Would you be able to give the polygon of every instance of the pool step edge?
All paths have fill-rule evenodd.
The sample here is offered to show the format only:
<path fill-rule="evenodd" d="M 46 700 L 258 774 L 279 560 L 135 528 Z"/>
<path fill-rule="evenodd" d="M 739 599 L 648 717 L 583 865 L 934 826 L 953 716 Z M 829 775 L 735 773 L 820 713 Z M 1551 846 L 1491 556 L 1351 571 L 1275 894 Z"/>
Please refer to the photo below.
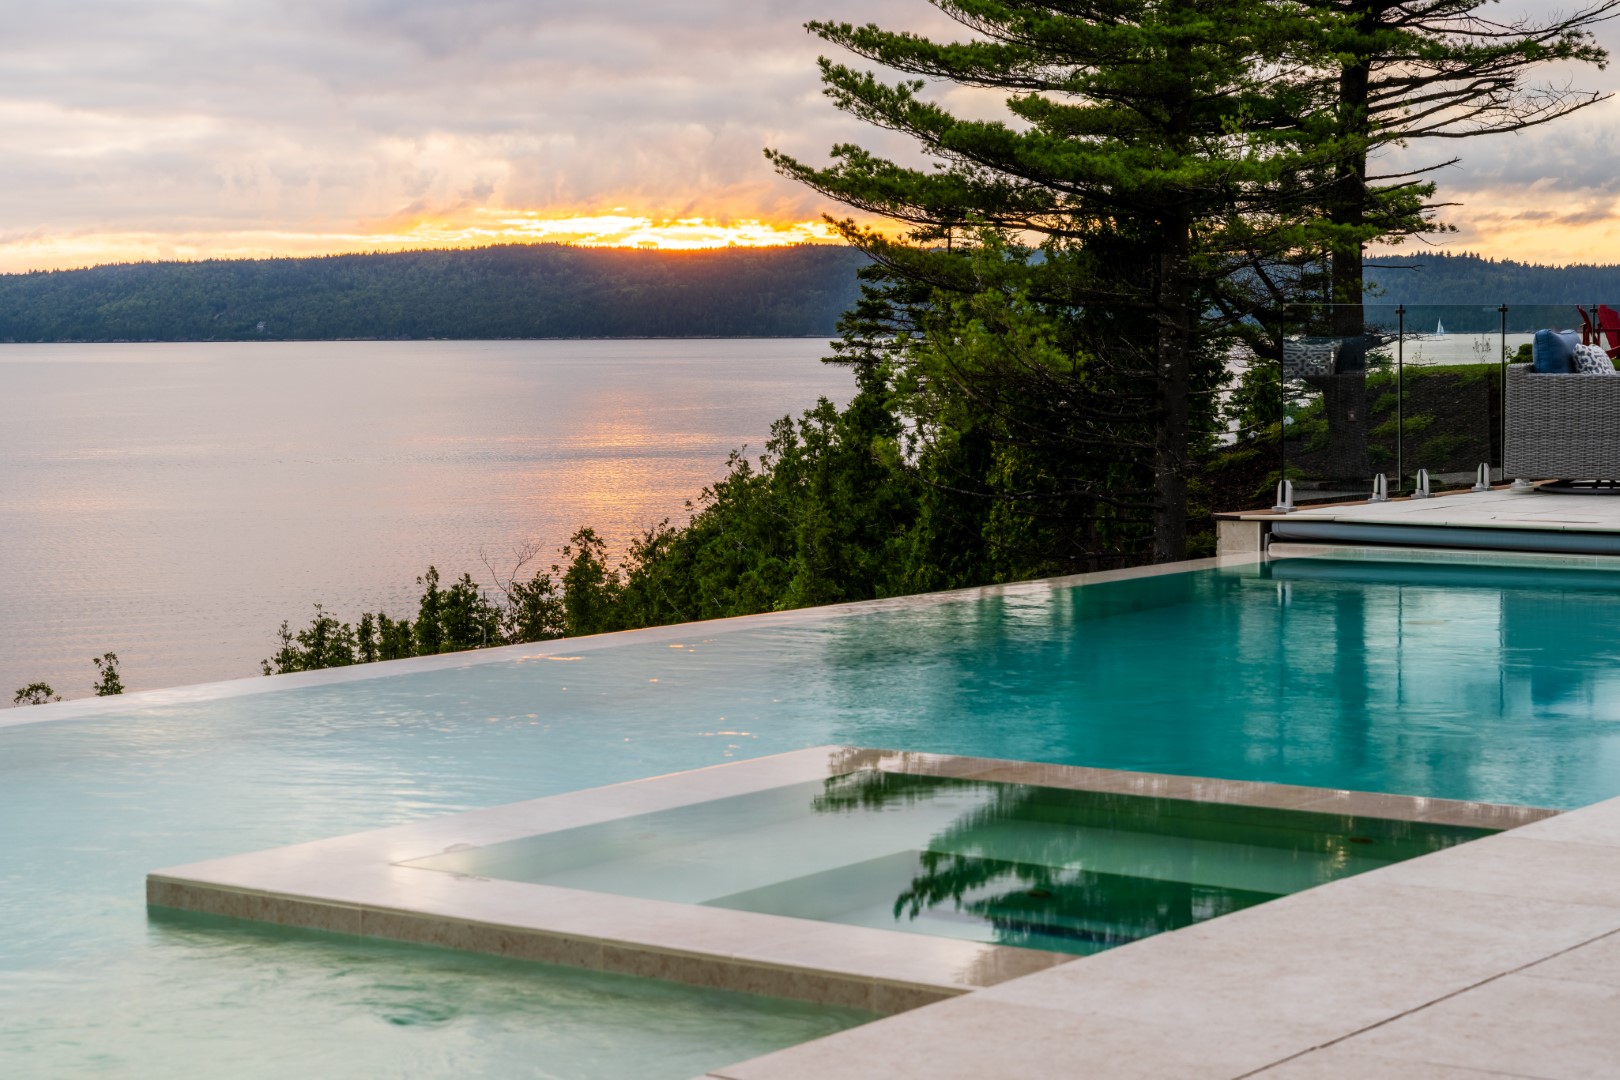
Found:
<path fill-rule="evenodd" d="M 892 1015 L 969 993 L 980 987 L 958 982 L 922 982 L 768 961 L 758 958 L 667 947 L 626 938 L 605 938 L 556 930 L 495 924 L 209 883 L 153 872 L 146 877 L 147 907 L 185 911 L 253 922 L 473 952 L 520 960 L 675 982 L 705 988 L 748 993 Z M 1008 949 L 1029 956 L 1009 977 L 1076 959 L 1070 955 Z"/>

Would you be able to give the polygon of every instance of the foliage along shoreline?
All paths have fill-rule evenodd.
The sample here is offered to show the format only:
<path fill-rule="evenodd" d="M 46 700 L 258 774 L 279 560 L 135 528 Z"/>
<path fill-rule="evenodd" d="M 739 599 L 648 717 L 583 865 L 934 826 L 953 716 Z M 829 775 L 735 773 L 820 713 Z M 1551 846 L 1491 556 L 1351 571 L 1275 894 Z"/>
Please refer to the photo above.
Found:
<path fill-rule="evenodd" d="M 486 561 L 486 583 L 465 572 L 448 586 L 434 566 L 416 580 L 422 591 L 414 616 L 366 612 L 350 623 L 317 603 L 309 624 L 296 629 L 284 621 L 276 633 L 276 650 L 260 667 L 268 675 L 937 591 L 1133 565 L 1145 561 L 1140 548 L 1102 548 L 1095 535 L 1072 531 L 1064 520 L 993 499 L 960 484 L 960 469 L 984 466 L 989 444 L 976 438 L 957 442 L 949 453 L 911 448 L 886 379 L 870 367 L 857 365 L 858 393 L 843 411 L 824 399 L 798 416 L 777 420 L 757 465 L 740 450 L 731 452 L 726 474 L 686 504 L 690 519 L 680 526 L 665 520 L 631 541 L 617 557 L 591 527 L 578 529 L 549 568 L 524 577 L 539 549 L 524 548 L 510 571 L 500 572 Z M 1195 554 L 1214 553 L 1212 506 L 1258 493 L 1274 482 L 1276 417 L 1252 440 L 1208 454 L 1194 481 Z M 1232 415 L 1255 416 L 1255 402 L 1239 397 Z"/>

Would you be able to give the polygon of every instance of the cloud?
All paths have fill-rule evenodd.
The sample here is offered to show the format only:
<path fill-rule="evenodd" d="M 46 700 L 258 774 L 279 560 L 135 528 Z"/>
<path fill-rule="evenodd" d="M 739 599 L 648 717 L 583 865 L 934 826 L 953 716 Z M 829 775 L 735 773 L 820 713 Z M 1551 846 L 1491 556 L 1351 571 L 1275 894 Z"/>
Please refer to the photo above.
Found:
<path fill-rule="evenodd" d="M 1435 164 L 1455 155 L 1460 162 L 1433 174 L 1440 201 L 1457 204 L 1440 209 L 1439 218 L 1456 232 L 1431 240 L 1441 248 L 1544 263 L 1620 263 L 1620 249 L 1613 244 L 1620 231 L 1620 101 L 1609 99 L 1550 125 L 1530 131 L 1457 141 L 1443 140 L 1418 141 L 1388 156 L 1377 171 L 1389 172 Z"/>
<path fill-rule="evenodd" d="M 904 139 L 851 122 L 821 96 L 814 60 L 826 47 L 801 29 L 806 18 L 866 22 L 955 35 L 957 28 L 922 0 L 597 0 L 458 0 L 77 0 L 72 4 L 12 4 L 0 55 L 0 269 L 81 264 L 103 258 L 349 250 L 474 227 L 480 209 L 594 218 L 624 210 L 630 217 L 804 222 L 840 208 L 774 174 L 760 152 L 767 145 L 816 161 L 837 141 L 855 141 L 903 158 L 911 156 Z M 1442 145 L 1463 155 L 1463 167 L 1441 174 L 1442 194 L 1468 203 L 1448 216 L 1470 224 L 1451 244 L 1521 243 L 1537 228 L 1578 244 L 1585 214 L 1606 222 L 1616 188 L 1617 114 L 1612 102 L 1560 125 L 1522 136 Z M 951 102 L 982 113 L 984 92 L 955 91 Z M 1582 85 L 1620 86 L 1620 74 L 1581 72 Z M 1421 144 L 1406 154 L 1431 161 L 1437 148 Z M 1558 207 L 1557 220 L 1523 217 Z"/>
<path fill-rule="evenodd" d="M 1620 168 L 1620 99 L 1610 97 L 1549 124 L 1517 133 L 1453 140 L 1416 140 L 1385 155 L 1375 173 L 1429 167 L 1456 157 L 1459 162 L 1433 174 L 1439 201 L 1458 204 L 1441 209 L 1439 217 L 1456 231 L 1430 240 L 1440 248 L 1543 263 L 1620 263 Z M 1620 91 L 1620 64 L 1600 69 L 1589 65 L 1549 65 L 1528 74 L 1527 85 L 1554 91 L 1576 90 L 1611 96 Z M 1541 0 L 1505 0 L 1488 14 L 1497 21 L 1544 20 L 1559 12 Z M 1597 43 L 1620 55 L 1620 24 L 1610 22 L 1595 28 Z"/>
<path fill-rule="evenodd" d="M 591 5 L 544 0 L 282 0 L 268 3 L 216 0 L 87 1 L 70 5 L 17 5 L 0 46 L 0 233 L 57 236 L 80 257 L 96 237 L 272 233 L 361 234 L 410 214 L 447 214 L 480 205 L 587 215 L 625 204 L 652 215 L 813 219 L 826 207 L 820 198 L 774 175 L 761 152 L 766 145 L 818 157 L 835 141 L 866 135 L 820 97 L 814 61 L 819 45 L 799 25 L 809 16 L 881 18 L 915 7 L 904 0 L 783 2 L 608 0 Z M 17 269 L 17 253 L 0 251 L 0 266 Z"/>

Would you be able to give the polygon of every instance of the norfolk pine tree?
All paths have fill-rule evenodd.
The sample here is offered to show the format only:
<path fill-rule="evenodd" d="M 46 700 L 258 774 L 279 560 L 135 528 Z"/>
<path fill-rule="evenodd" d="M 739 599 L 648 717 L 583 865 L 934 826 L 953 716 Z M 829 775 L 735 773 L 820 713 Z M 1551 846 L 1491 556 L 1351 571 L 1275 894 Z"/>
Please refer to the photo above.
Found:
<path fill-rule="evenodd" d="M 1389 175 L 1369 175 L 1369 156 L 1389 145 L 1517 132 L 1551 122 L 1604 99 L 1605 95 L 1549 82 L 1531 83 L 1531 69 L 1556 62 L 1605 66 L 1608 53 L 1594 42 L 1591 28 L 1620 14 L 1620 0 L 1601 0 L 1568 12 L 1502 21 L 1488 17 L 1495 0 L 1306 0 L 1313 8 L 1343 17 L 1330 27 L 1337 64 L 1322 75 L 1335 85 L 1340 128 L 1348 137 L 1345 155 L 1338 161 L 1326 205 L 1332 222 L 1344 227 L 1344 238 L 1365 234 L 1369 223 L 1379 235 L 1413 235 L 1437 228 L 1413 201 L 1433 193 L 1418 178 L 1456 162 L 1456 157 Z M 1331 296 L 1336 303 L 1333 332 L 1347 337 L 1363 334 L 1363 243 L 1336 244 L 1331 257 Z"/>
<path fill-rule="evenodd" d="M 1095 0 L 1054 4 L 999 0 L 931 0 L 973 36 L 946 44 L 870 26 L 811 23 L 811 31 L 863 58 L 921 79 L 893 82 L 822 59 L 824 90 L 839 108 L 862 120 L 912 137 L 937 168 L 908 168 L 851 145 L 834 147 L 832 166 L 816 168 L 778 152 L 767 152 L 780 171 L 851 207 L 910 225 L 908 240 L 894 240 L 844 222 L 845 235 L 901 275 L 942 285 L 961 275 L 956 239 L 986 229 L 1005 244 L 1040 246 L 1042 258 L 1022 259 L 1031 301 L 1050 310 L 1105 309 L 1148 324 L 1147 363 L 1127 373 L 1150 385 L 1152 558 L 1160 563 L 1185 557 L 1190 423 L 1195 393 L 1193 357 L 1207 317 L 1245 268 L 1364 242 L 1377 234 L 1373 226 L 1336 227 L 1321 215 L 1321 180 L 1354 151 L 1335 123 L 1335 104 L 1318 74 L 1332 59 L 1321 50 L 1343 18 L 1339 13 L 1266 0 Z M 961 119 L 921 96 L 928 79 L 1007 92 L 1008 121 Z M 1098 354 L 1086 362 L 1106 366 L 1111 358 Z"/>

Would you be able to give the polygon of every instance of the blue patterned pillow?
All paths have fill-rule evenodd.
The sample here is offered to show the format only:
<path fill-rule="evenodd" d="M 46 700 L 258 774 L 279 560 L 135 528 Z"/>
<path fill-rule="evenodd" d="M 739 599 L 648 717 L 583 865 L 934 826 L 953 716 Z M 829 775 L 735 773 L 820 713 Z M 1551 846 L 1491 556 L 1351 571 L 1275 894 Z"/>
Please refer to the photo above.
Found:
<path fill-rule="evenodd" d="M 1595 345 L 1579 345 L 1575 348 L 1573 360 L 1573 369 L 1575 373 L 1585 374 L 1614 375 L 1616 370 L 1602 347 Z"/>
<path fill-rule="evenodd" d="M 1556 332 L 1549 330 L 1536 331 L 1532 346 L 1533 366 L 1536 373 L 1570 374 L 1573 370 L 1574 351 L 1578 343 L 1577 334 L 1573 331 Z"/>

